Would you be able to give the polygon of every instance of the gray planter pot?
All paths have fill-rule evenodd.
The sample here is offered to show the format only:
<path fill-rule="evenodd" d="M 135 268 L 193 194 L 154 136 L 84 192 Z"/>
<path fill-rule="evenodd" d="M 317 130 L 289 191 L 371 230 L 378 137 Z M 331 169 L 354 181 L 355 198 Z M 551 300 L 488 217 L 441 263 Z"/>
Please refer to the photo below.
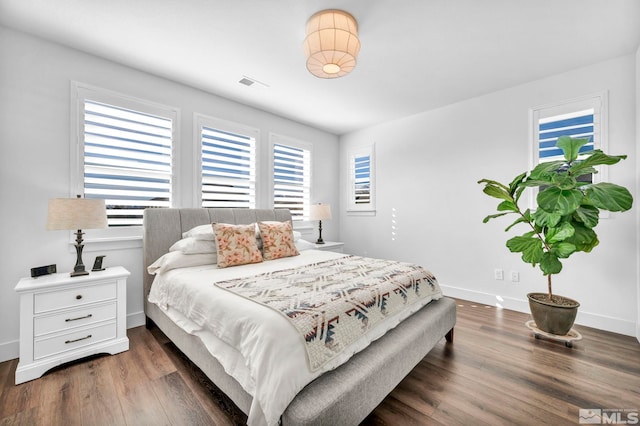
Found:
<path fill-rule="evenodd" d="M 553 296 L 563 301 L 557 304 L 544 300 L 537 299 L 548 295 L 545 293 L 530 293 L 527 295 L 532 316 L 537 328 L 548 333 L 563 336 L 568 334 L 572 327 L 576 317 L 578 309 L 580 305 L 577 301 L 561 296 Z"/>

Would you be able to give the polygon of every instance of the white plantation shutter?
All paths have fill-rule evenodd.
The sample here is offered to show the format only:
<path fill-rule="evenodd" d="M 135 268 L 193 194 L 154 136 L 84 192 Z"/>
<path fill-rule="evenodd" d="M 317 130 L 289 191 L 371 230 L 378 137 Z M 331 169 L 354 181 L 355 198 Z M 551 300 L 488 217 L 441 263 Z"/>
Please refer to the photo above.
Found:
<path fill-rule="evenodd" d="M 375 203 L 374 180 L 375 176 L 374 169 L 374 145 L 353 149 L 348 152 L 349 170 L 348 204 L 347 211 L 354 212 L 366 212 L 373 213 L 375 210 Z"/>
<path fill-rule="evenodd" d="M 559 137 L 564 136 L 575 138 L 588 139 L 588 143 L 580 149 L 580 154 L 585 154 L 596 149 L 607 151 L 607 131 L 608 97 L 607 91 L 557 103 L 530 109 L 530 115 L 532 127 L 530 168 L 534 168 L 540 163 L 565 159 L 562 150 L 555 146 Z M 598 173 L 579 176 L 578 181 L 595 183 L 607 180 L 607 168 L 597 167 Z M 538 188 L 531 188 L 530 195 L 530 206 L 533 210 L 536 205 L 536 197 L 538 193 Z"/>
<path fill-rule="evenodd" d="M 568 136 L 574 138 L 589 139 L 589 143 L 584 146 L 580 149 L 580 153 L 585 153 L 594 150 L 595 140 L 599 135 L 599 131 L 594 108 L 562 114 L 539 119 L 538 124 L 538 137 L 539 161 L 542 162 L 560 160 L 564 158 L 562 150 L 556 147 L 557 139 L 562 136 Z"/>
<path fill-rule="evenodd" d="M 103 103 L 84 98 L 84 194 L 86 198 L 94 198 L 105 199 L 109 226 L 121 226 L 142 225 L 142 211 L 148 207 L 171 207 L 173 123 L 172 119 Z"/>
<path fill-rule="evenodd" d="M 362 155 L 360 156 L 354 156 L 352 164 L 353 164 L 352 174 L 353 182 L 353 203 L 357 205 L 363 205 L 368 204 L 371 202 L 370 157 L 369 155 Z"/>
<path fill-rule="evenodd" d="M 256 202 L 256 138 L 237 133 L 229 132 L 201 125 L 201 193 L 202 207 L 218 207 L 255 208 Z"/>
<path fill-rule="evenodd" d="M 292 215 L 292 220 L 308 220 L 310 207 L 310 191 L 311 181 L 310 177 L 311 161 L 311 150 L 274 142 L 273 147 L 273 184 L 274 208 L 286 208 L 290 210 Z"/>

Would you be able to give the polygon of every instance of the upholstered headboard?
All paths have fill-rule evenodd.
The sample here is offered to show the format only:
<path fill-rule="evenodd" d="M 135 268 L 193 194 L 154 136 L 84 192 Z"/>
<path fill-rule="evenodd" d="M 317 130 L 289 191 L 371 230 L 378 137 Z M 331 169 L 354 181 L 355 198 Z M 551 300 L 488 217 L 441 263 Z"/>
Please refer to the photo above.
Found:
<path fill-rule="evenodd" d="M 211 208 L 157 208 L 153 209 L 145 209 L 143 217 L 143 282 L 145 306 L 148 293 L 154 277 L 147 273 L 147 267 L 161 256 L 169 251 L 171 245 L 182 238 L 182 233 L 196 226 L 206 224 L 215 223 L 248 224 L 260 221 L 284 221 L 291 220 L 291 212 L 287 209 L 255 209 Z"/>

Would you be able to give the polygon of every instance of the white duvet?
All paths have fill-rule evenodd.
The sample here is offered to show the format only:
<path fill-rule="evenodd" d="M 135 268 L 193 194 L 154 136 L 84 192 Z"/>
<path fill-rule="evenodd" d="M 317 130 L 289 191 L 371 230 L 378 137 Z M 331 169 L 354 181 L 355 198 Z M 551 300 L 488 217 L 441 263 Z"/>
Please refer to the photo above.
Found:
<path fill-rule="evenodd" d="M 253 399 L 248 418 L 248 424 L 252 426 L 267 425 L 276 425 L 280 417 L 293 398 L 304 386 L 323 373 L 333 369 L 347 361 L 352 355 L 360 351 L 432 299 L 422 300 L 396 315 L 384 320 L 319 370 L 312 373 L 307 364 L 303 340 L 287 319 L 278 312 L 213 285 L 214 282 L 296 267 L 303 267 L 308 264 L 338 258 L 346 255 L 327 251 L 307 250 L 297 256 L 248 265 L 219 269 L 214 265 L 196 266 L 170 270 L 156 275 L 147 300 L 163 309 L 170 318 L 186 332 L 200 337 L 210 352 Z"/>

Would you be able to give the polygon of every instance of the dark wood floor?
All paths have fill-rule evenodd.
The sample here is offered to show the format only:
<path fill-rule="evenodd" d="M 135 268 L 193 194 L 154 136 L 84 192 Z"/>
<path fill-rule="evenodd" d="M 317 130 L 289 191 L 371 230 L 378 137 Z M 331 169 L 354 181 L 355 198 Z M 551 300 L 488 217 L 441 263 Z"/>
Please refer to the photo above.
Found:
<path fill-rule="evenodd" d="M 640 411 L 640 345 L 634 338 L 577 326 L 584 338 L 569 349 L 561 343 L 534 339 L 524 325 L 528 315 L 458 300 L 458 320 L 454 343 L 440 342 L 362 424 L 367 425 L 539 425 L 577 424 L 579 409 L 623 409 Z M 101 356 L 83 360 L 50 372 L 39 379 L 17 386 L 13 384 L 17 360 L 0 363 L 0 425 L 225 425 L 242 424 L 246 419 L 166 338 L 156 327 L 150 331 L 142 327 L 128 330 L 131 350 L 115 356 Z"/>

